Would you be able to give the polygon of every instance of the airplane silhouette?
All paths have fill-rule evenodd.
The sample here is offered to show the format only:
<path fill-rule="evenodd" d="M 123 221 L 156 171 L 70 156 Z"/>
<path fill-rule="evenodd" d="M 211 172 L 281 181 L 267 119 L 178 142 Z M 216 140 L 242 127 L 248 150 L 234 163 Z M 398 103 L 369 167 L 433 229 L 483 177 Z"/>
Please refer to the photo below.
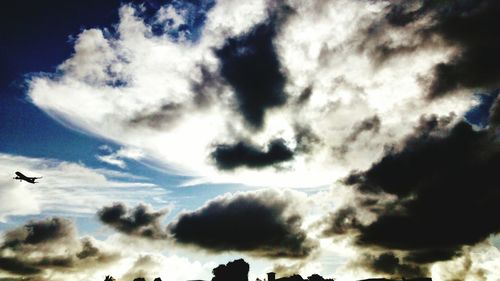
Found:
<path fill-rule="evenodd" d="M 22 181 L 23 180 L 32 184 L 39 183 L 34 180 L 39 179 L 43 177 L 28 177 L 21 173 L 22 172 L 16 171 L 15 173 L 17 176 L 12 179 L 14 179 Z"/>

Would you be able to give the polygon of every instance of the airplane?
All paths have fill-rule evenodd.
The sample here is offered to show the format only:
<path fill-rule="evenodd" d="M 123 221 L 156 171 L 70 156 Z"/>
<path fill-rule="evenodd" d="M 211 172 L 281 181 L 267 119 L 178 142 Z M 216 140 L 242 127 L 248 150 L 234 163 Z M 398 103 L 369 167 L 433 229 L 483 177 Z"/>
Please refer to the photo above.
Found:
<path fill-rule="evenodd" d="M 34 184 L 39 182 L 34 181 L 37 179 L 41 179 L 43 177 L 28 177 L 21 173 L 22 172 L 17 171 L 15 172 L 16 176 L 16 177 L 12 178 L 14 179 L 22 181 L 23 180 L 25 181 Z"/>

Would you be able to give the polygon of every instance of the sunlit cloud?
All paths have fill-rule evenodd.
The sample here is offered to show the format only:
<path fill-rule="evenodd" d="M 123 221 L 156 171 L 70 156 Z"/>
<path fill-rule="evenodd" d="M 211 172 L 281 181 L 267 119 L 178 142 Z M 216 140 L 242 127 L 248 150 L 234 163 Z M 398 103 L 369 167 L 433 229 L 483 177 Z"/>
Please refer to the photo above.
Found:
<path fill-rule="evenodd" d="M 427 89 L 421 81 L 437 63 L 448 60 L 453 52 L 444 45 L 438 48 L 422 48 L 380 64 L 371 56 L 370 49 L 361 49 L 366 36 L 363 32 L 370 24 L 382 20 L 387 2 L 334 1 L 327 3 L 307 3 L 295 1 L 280 5 L 258 0 L 251 5 L 219 1 L 207 14 L 207 20 L 198 41 L 174 40 L 167 36 L 154 35 L 151 27 L 134 7 L 125 5 L 120 10 L 120 19 L 114 37 L 99 29 L 84 30 L 75 42 L 75 53 L 58 67 L 59 74 L 55 76 L 34 75 L 29 82 L 29 95 L 33 103 L 61 122 L 79 130 L 115 141 L 127 147 L 134 147 L 141 154 L 127 155 L 124 150 L 96 156 L 99 160 L 122 168 L 126 167 L 125 158 L 149 159 L 164 170 L 194 177 L 199 182 L 225 183 L 233 182 L 262 186 L 306 187 L 327 185 L 345 175 L 351 170 L 365 168 L 380 156 L 384 146 L 400 139 L 416 125 L 421 114 L 461 115 L 474 103 L 470 95 L 458 95 L 429 104 L 426 99 Z M 242 82 L 260 91 L 267 91 L 265 77 L 258 77 L 245 67 L 236 66 L 228 73 L 223 72 L 231 62 L 231 48 L 248 49 L 255 62 L 271 67 L 269 59 L 279 62 L 273 73 L 284 80 L 277 101 L 263 100 L 258 102 L 264 107 L 254 109 L 245 96 L 247 92 L 228 76 L 232 73 L 250 82 Z M 264 153 L 269 144 L 276 139 L 283 139 L 283 146 L 291 152 L 290 157 L 266 163 L 258 167 L 245 165 L 231 169 L 223 169 L 212 156 L 217 147 L 245 141 Z M 380 122 L 379 128 L 375 134 L 362 134 L 351 140 L 340 158 L 335 148 L 342 146 L 352 134 L 351 127 L 375 116 Z M 166 5 L 155 14 L 158 21 L 168 21 L 175 25 L 181 24 L 184 12 Z M 269 49 L 254 49 L 252 36 L 263 36 L 269 40 Z M 388 29 L 395 42 L 407 40 L 408 34 Z M 261 35 L 255 35 L 259 25 L 263 31 Z M 236 40 L 234 45 L 228 45 L 231 40 Z M 309 138 L 302 137 L 307 130 Z"/>

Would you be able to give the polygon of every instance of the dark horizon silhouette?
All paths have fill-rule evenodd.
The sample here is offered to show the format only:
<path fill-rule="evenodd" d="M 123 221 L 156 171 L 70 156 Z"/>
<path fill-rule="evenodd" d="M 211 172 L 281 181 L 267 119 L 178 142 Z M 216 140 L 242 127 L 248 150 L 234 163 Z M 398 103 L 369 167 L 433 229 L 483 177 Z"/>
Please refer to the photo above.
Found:
<path fill-rule="evenodd" d="M 243 259 L 241 258 L 229 262 L 226 264 L 221 264 L 212 270 L 213 278 L 212 276 L 211 281 L 248 281 L 248 274 L 251 266 Z M 316 273 L 311 275 L 305 279 L 299 274 L 277 278 L 275 272 L 269 272 L 266 279 L 261 280 L 257 277 L 256 281 L 339 281 L 333 278 L 326 278 Z M 432 278 L 428 277 L 406 278 L 402 277 L 397 279 L 391 278 L 377 278 L 361 279 L 357 281 L 432 281 Z M 119 281 L 108 275 L 103 281 Z M 143 277 L 137 277 L 132 280 L 135 281 L 148 281 Z M 159 276 L 152 281 L 163 281 Z M 187 280 L 190 281 L 207 281 L 205 280 Z M 123 281 L 129 281 L 127 280 L 120 280 Z"/>

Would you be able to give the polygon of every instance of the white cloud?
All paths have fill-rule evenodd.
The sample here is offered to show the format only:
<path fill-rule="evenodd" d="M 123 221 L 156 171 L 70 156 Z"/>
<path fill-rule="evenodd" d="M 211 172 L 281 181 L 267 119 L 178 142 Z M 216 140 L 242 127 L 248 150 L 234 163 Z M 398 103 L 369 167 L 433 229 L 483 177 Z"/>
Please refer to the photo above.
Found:
<path fill-rule="evenodd" d="M 126 163 L 122 160 L 117 158 L 116 155 L 111 154 L 109 155 L 97 155 L 96 157 L 99 161 L 112 165 L 118 166 L 118 167 L 123 169 L 127 167 Z"/>
<path fill-rule="evenodd" d="M 126 169 L 127 165 L 124 159 L 130 159 L 138 161 L 146 157 L 140 149 L 134 148 L 121 148 L 114 153 L 109 146 L 101 146 L 100 148 L 101 150 L 110 153 L 105 155 L 96 155 L 96 158 L 100 161 L 106 163 L 110 165 L 118 166 L 119 168 Z"/>
<path fill-rule="evenodd" d="M 103 169 L 93 169 L 80 164 L 51 159 L 37 158 L 31 158 L 0 153 L 0 174 L 4 176 L 0 181 L 0 221 L 5 221 L 9 216 L 37 214 L 44 212 L 62 214 L 69 212 L 75 214 L 93 214 L 96 210 L 104 205 L 117 201 L 135 204 L 156 197 L 164 197 L 167 191 L 147 181 L 143 178 L 126 173 Z M 36 184 L 32 184 L 12 179 L 15 171 L 20 171 L 28 176 L 44 176 Z"/>
<path fill-rule="evenodd" d="M 33 195 L 29 188 L 25 185 L 21 185 L 11 182 L 13 181 L 10 176 L 10 174 L 2 173 L 5 177 L 0 180 L 0 222 L 6 222 L 8 216 L 24 215 L 35 214 L 39 213 L 41 209 L 39 203 Z"/>
<path fill-rule="evenodd" d="M 181 10 L 180 11 L 176 9 L 171 6 L 166 6 L 168 7 L 162 7 L 158 10 L 157 15 L 157 20 L 156 18 L 157 23 L 164 24 L 169 20 L 172 21 L 170 27 L 174 29 L 179 27 L 180 25 L 185 24 L 185 11 Z"/>

